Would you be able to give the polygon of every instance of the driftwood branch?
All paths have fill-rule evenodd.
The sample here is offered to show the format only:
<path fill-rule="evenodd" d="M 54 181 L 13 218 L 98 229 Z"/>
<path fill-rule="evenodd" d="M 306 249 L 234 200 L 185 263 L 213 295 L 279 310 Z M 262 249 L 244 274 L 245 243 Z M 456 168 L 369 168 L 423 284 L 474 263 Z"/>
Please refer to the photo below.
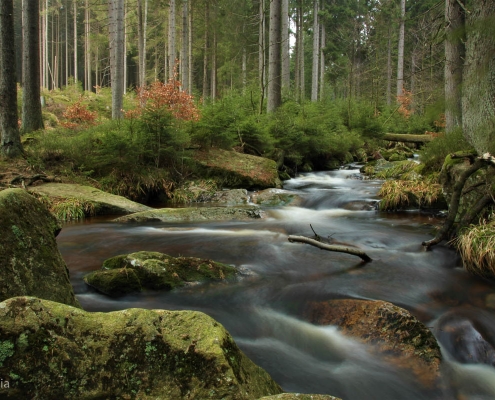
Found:
<path fill-rule="evenodd" d="M 359 249 L 342 246 L 326 244 L 316 240 L 302 236 L 298 236 L 290 235 L 288 238 L 289 242 L 296 242 L 305 243 L 314 246 L 323 250 L 346 253 L 360 257 L 364 262 L 369 262 L 373 260 L 365 253 Z"/>

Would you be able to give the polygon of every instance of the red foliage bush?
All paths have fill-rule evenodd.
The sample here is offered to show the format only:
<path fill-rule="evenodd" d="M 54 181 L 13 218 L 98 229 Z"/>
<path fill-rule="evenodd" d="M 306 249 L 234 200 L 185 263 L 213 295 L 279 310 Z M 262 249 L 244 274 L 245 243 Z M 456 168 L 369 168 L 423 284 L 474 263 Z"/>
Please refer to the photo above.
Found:
<path fill-rule="evenodd" d="M 89 111 L 85 105 L 81 103 L 81 99 L 70 106 L 64 111 L 63 116 L 66 120 L 60 123 L 60 125 L 68 129 L 73 129 L 81 125 L 94 125 L 97 117 L 97 113 Z"/>

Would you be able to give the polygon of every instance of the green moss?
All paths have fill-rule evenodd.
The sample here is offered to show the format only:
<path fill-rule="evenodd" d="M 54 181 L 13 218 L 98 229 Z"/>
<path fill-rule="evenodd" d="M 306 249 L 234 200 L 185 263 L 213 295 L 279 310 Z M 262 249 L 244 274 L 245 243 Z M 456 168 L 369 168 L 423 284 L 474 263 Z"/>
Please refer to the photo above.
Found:
<path fill-rule="evenodd" d="M 137 275 L 133 269 L 123 268 L 119 268 L 117 269 L 92 272 L 84 277 L 84 281 L 89 285 L 109 296 L 118 296 L 141 291 L 141 283 Z"/>
<path fill-rule="evenodd" d="M 14 353 L 14 344 L 8 340 L 4 341 L 0 341 L 0 367 L 3 366 L 4 361 L 8 358 L 12 356 Z"/>

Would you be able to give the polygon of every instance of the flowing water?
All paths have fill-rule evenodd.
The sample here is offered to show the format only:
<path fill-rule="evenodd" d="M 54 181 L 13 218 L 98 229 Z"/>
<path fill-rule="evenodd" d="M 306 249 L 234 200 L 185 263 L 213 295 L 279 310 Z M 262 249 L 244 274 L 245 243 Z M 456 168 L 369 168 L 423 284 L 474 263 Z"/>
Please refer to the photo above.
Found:
<path fill-rule="evenodd" d="M 284 188 L 303 197 L 302 205 L 267 209 L 268 219 L 249 222 L 119 224 L 99 219 L 66 225 L 58 237 L 58 244 L 70 270 L 72 283 L 84 309 L 91 311 L 108 311 L 134 307 L 154 309 L 190 309 L 205 312 L 222 323 L 227 328 L 243 351 L 256 363 L 266 369 L 285 391 L 333 394 L 346 400 L 389 399 L 495 399 L 495 290 L 487 283 L 464 273 L 455 252 L 440 244 L 427 253 L 422 250 L 421 242 L 432 237 L 434 226 L 441 220 L 414 212 L 395 214 L 375 211 L 373 206 L 381 182 L 356 179 L 359 171 L 350 169 L 330 172 L 306 173 L 285 183 Z M 342 336 L 333 326 L 315 326 L 304 321 L 304 311 L 309 302 L 339 298 L 372 299 L 386 300 L 407 309 L 430 327 L 441 343 L 444 356 L 442 393 L 428 391 L 410 376 L 371 353 L 365 346 Z M 114 299 L 103 296 L 86 287 L 81 278 L 86 273 L 100 268 L 103 260 L 116 255 L 142 250 L 157 251 L 172 255 L 202 257 L 237 266 L 246 273 L 237 282 L 205 284 L 165 293 L 150 292 Z M 336 243 L 357 245 L 374 260 L 364 265 L 359 258 L 346 254 L 323 251 L 309 245 L 287 242 L 290 234 L 313 236 L 310 224 L 321 237 L 331 237 Z"/>

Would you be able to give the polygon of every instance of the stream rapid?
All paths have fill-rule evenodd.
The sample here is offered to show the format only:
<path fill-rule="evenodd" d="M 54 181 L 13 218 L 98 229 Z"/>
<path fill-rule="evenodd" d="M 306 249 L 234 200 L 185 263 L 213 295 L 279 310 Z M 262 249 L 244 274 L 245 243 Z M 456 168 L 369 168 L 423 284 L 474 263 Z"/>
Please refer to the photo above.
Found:
<path fill-rule="evenodd" d="M 223 324 L 246 355 L 263 368 L 288 392 L 332 394 L 346 400 L 495 399 L 495 289 L 489 283 L 465 273 L 457 254 L 444 244 L 424 252 L 420 243 L 434 236 L 434 227 L 443 222 L 432 216 L 416 212 L 388 213 L 374 210 L 381 181 L 359 179 L 359 171 L 351 167 L 337 171 L 306 173 L 284 183 L 284 189 L 300 196 L 303 200 L 300 205 L 266 209 L 268 219 L 245 222 L 167 223 L 120 224 L 97 218 L 65 225 L 57 239 L 59 248 L 70 270 L 72 284 L 83 308 L 88 311 L 108 311 L 135 308 L 203 311 Z M 309 303 L 343 298 L 385 300 L 407 309 L 431 329 L 441 344 L 443 356 L 442 369 L 443 381 L 441 391 L 430 392 L 412 377 L 369 351 L 368 347 L 342 335 L 332 326 L 316 326 L 304 321 L 304 311 Z M 104 296 L 87 287 L 82 280 L 84 274 L 100 268 L 106 258 L 137 251 L 157 251 L 171 255 L 207 258 L 242 268 L 243 278 L 231 283 L 218 282 L 191 286 L 170 292 L 147 292 L 115 299 Z M 324 251 L 305 244 L 287 242 L 288 235 L 313 236 L 310 223 L 319 236 L 332 238 L 336 243 L 356 245 L 374 260 L 364 265 L 359 258 L 348 254 Z"/>

